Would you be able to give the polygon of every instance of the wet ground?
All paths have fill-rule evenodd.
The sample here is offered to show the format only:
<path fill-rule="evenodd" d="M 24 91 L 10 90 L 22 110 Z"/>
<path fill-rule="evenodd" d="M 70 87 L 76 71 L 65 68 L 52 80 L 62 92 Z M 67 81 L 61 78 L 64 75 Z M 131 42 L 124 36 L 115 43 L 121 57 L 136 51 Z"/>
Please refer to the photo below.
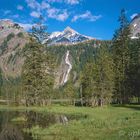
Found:
<path fill-rule="evenodd" d="M 31 111 L 21 112 L 14 111 L 10 111 L 6 110 L 8 111 L 0 111 L 0 140 L 41 140 L 38 138 L 33 138 L 33 134 L 30 132 L 27 133 L 25 130 L 27 129 L 28 130 L 35 126 L 39 126 L 41 128 L 46 128 L 57 123 L 62 123 L 60 124 L 66 125 L 68 124 L 70 120 L 78 119 L 81 117 L 75 115 L 67 116 L 63 114 L 58 114 L 48 113 L 42 114 L 44 113 L 39 113 Z"/>

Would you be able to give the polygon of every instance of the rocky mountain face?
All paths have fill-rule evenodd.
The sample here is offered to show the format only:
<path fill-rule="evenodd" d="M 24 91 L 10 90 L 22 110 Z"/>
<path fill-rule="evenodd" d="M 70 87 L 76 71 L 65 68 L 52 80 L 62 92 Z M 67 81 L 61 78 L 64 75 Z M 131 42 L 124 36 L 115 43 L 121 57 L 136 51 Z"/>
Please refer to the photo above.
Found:
<path fill-rule="evenodd" d="M 140 34 L 140 14 L 136 15 L 132 20 L 130 25 L 131 29 L 132 37 L 130 38 L 134 39 L 137 38 L 138 34 Z"/>
<path fill-rule="evenodd" d="M 4 78 L 11 77 L 18 77 L 16 76 L 20 75 L 22 64 L 23 66 L 24 59 L 23 61 L 22 50 L 24 46 L 25 46 L 28 41 L 28 35 L 24 30 L 24 29 L 17 24 L 10 20 L 1 20 L 0 23 L 0 67 L 2 70 L 4 74 Z"/>
<path fill-rule="evenodd" d="M 94 38 L 83 35 L 75 31 L 69 27 L 67 27 L 64 31 L 60 32 L 54 32 L 49 36 L 48 40 L 44 40 L 43 43 L 44 44 L 49 42 L 48 52 L 49 50 L 56 58 L 57 65 L 56 70 L 55 86 L 57 87 L 62 86 L 69 80 L 73 81 L 76 85 L 77 84 L 79 74 L 81 70 L 85 63 L 89 56 L 93 58 L 93 53 L 96 48 L 102 43 L 104 43 L 104 41 L 100 41 L 95 39 Z M 2 69 L 4 77 L 8 79 L 10 77 L 14 78 L 20 76 L 22 66 L 24 62 L 23 51 L 24 46 L 28 43 L 28 38 L 29 36 L 27 32 L 25 32 L 23 28 L 18 25 L 18 24 L 13 22 L 10 20 L 0 20 L 0 68 Z M 140 15 L 137 15 L 132 21 L 130 25 L 131 26 L 132 38 L 136 38 L 138 34 L 139 32 L 140 34 Z"/>
<path fill-rule="evenodd" d="M 24 62 L 23 51 L 24 46 L 28 43 L 28 38 L 29 36 L 27 32 L 18 24 L 13 22 L 13 21 L 6 19 L 4 20 L 0 20 L 0 68 L 2 69 L 5 80 L 6 79 L 10 78 L 8 77 L 15 78 L 19 76 L 20 76 L 22 66 Z M 50 35 L 48 40 L 44 40 L 43 42 L 45 43 L 46 41 L 50 43 L 49 44 L 50 46 L 59 45 L 68 45 L 75 44 L 93 39 L 93 38 L 85 36 L 81 34 L 80 34 L 69 27 L 67 27 L 64 31 L 60 32 L 54 32 Z M 62 55 L 61 61 L 57 69 L 56 82 L 57 84 L 55 85 L 63 85 L 68 81 L 70 73 L 72 68 L 72 64 L 71 59 L 72 59 L 70 50 L 69 52 L 67 49 Z"/>
<path fill-rule="evenodd" d="M 49 44 L 52 45 L 58 45 L 65 44 L 63 45 L 75 44 L 81 42 L 83 42 L 89 40 L 94 39 L 94 38 L 83 35 L 77 32 L 71 28 L 70 27 L 66 27 L 68 28 L 64 29 L 64 31 L 60 32 L 54 32 L 49 36 L 48 40 L 44 40 L 44 44 L 46 41 L 49 41 Z"/>

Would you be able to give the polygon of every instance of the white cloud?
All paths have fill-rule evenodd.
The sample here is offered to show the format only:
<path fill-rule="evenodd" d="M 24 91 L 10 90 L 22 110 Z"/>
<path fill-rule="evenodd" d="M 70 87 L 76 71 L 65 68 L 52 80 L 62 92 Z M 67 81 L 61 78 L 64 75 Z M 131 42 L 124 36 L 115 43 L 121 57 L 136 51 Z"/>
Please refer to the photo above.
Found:
<path fill-rule="evenodd" d="M 57 20 L 64 21 L 69 17 L 69 16 L 66 10 L 64 10 L 64 12 L 58 15 L 58 16 Z"/>
<path fill-rule="evenodd" d="M 35 0 L 26 0 L 26 2 L 28 6 L 29 7 L 33 9 L 35 9 L 39 11 L 40 11 L 40 3 L 39 3 Z"/>
<path fill-rule="evenodd" d="M 90 21 L 95 21 L 101 18 L 103 16 L 101 15 L 96 15 L 98 16 L 92 15 L 93 14 L 89 11 L 87 11 L 83 14 L 79 15 L 75 15 L 72 20 L 72 22 L 74 22 L 80 19 L 86 19 Z"/>
<path fill-rule="evenodd" d="M 48 0 L 48 2 L 52 2 L 52 3 L 56 2 L 60 2 L 59 3 L 63 1 L 61 0 Z"/>
<path fill-rule="evenodd" d="M 57 12 L 58 14 L 59 10 L 55 8 L 51 8 L 47 10 L 48 16 L 49 17 L 54 18 L 56 15 Z"/>
<path fill-rule="evenodd" d="M 38 12 L 34 11 L 30 13 L 30 16 L 37 18 L 39 18 L 41 14 L 39 13 L 41 12 Z"/>
<path fill-rule="evenodd" d="M 131 19 L 132 19 L 139 14 L 137 13 L 133 13 L 135 14 L 131 15 Z"/>
<path fill-rule="evenodd" d="M 64 10 L 53 8 L 51 8 L 47 10 L 48 16 L 50 18 L 51 18 L 61 21 L 65 21 L 68 17 L 69 16 L 67 10 L 64 9 Z"/>
<path fill-rule="evenodd" d="M 55 3 L 53 2 L 62 3 L 63 2 L 64 3 L 72 5 L 79 4 L 80 2 L 80 0 L 48 0 L 48 2 Z"/>
<path fill-rule="evenodd" d="M 66 9 L 58 9 L 53 7 L 48 3 L 44 0 L 40 3 L 35 0 L 26 0 L 28 7 L 29 7 L 33 10 L 30 14 L 30 16 L 37 18 L 41 15 L 47 14 L 48 17 L 54 19 L 61 21 L 65 21 L 69 16 L 69 15 Z M 55 2 L 58 0 L 48 0 L 48 2 Z M 57 1 L 59 2 L 62 0 Z"/>
<path fill-rule="evenodd" d="M 44 9 L 50 8 L 50 5 L 44 1 L 42 1 L 41 6 L 42 11 Z"/>
<path fill-rule="evenodd" d="M 65 0 L 66 3 L 69 4 L 73 5 L 78 4 L 79 4 L 79 0 Z"/>
<path fill-rule="evenodd" d="M 19 10 L 23 10 L 25 8 L 21 5 L 18 5 L 17 8 Z"/>
<path fill-rule="evenodd" d="M 35 0 L 26 0 L 26 2 L 29 8 L 30 7 L 32 9 L 36 9 L 37 11 L 41 11 L 50 7 L 50 6 L 47 2 L 46 4 L 46 0 L 45 2 L 44 0 L 40 3 Z"/>

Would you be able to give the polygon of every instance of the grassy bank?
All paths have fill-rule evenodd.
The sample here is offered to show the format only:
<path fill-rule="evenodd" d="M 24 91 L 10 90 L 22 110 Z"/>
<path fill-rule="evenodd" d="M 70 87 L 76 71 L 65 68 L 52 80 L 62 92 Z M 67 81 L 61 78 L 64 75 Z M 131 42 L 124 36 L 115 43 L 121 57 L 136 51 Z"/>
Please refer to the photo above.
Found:
<path fill-rule="evenodd" d="M 127 105 L 122 107 L 120 106 L 111 106 L 99 108 L 99 107 L 95 108 L 79 107 L 53 105 L 55 106 L 43 107 L 28 107 L 30 108 L 22 107 L 16 107 L 0 106 L 0 110 L 4 110 L 19 111 L 31 110 L 44 113 L 60 113 L 72 115 L 80 114 L 86 116 L 86 118 L 82 118 L 78 120 L 74 120 L 69 122 L 67 125 L 57 124 L 53 125 L 48 128 L 40 128 L 39 126 L 35 126 L 30 129 L 25 131 L 31 132 L 35 135 L 39 136 L 42 140 L 130 140 L 139 140 L 140 138 L 140 105 Z"/>

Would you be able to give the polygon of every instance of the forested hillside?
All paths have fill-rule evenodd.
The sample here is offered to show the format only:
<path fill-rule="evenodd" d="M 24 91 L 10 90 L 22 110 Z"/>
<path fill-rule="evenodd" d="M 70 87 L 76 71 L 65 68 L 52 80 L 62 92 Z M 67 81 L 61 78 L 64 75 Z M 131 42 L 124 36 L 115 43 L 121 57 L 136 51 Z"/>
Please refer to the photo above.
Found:
<path fill-rule="evenodd" d="M 120 27 L 115 33 L 113 39 L 109 41 L 97 40 L 92 40 L 72 45 L 57 45 L 53 46 L 47 45 L 43 45 L 34 39 L 39 36 L 34 36 L 34 38 L 30 39 L 30 43 L 25 46 L 22 50 L 22 55 L 25 60 L 24 64 L 22 67 L 21 75 L 17 75 L 14 79 L 10 77 L 6 78 L 2 70 L 0 76 L 1 95 L 3 99 L 9 99 L 18 102 L 23 99 L 28 98 L 28 105 L 40 104 L 46 104 L 44 101 L 54 99 L 65 99 L 72 100 L 76 99 L 80 100 L 81 104 L 92 106 L 101 106 L 107 104 L 114 103 L 121 104 L 132 103 L 136 103 L 140 102 L 140 97 L 139 78 L 140 74 L 139 70 L 140 66 L 140 38 L 133 39 L 130 37 L 131 31 L 129 24 L 125 15 L 125 11 L 123 9 L 121 12 L 121 16 L 119 17 Z M 44 35 L 43 31 L 36 30 L 34 31 L 42 33 L 41 35 Z M 36 28 L 39 29 L 45 29 L 43 28 Z M 39 26 L 43 26 L 40 23 Z"/>

